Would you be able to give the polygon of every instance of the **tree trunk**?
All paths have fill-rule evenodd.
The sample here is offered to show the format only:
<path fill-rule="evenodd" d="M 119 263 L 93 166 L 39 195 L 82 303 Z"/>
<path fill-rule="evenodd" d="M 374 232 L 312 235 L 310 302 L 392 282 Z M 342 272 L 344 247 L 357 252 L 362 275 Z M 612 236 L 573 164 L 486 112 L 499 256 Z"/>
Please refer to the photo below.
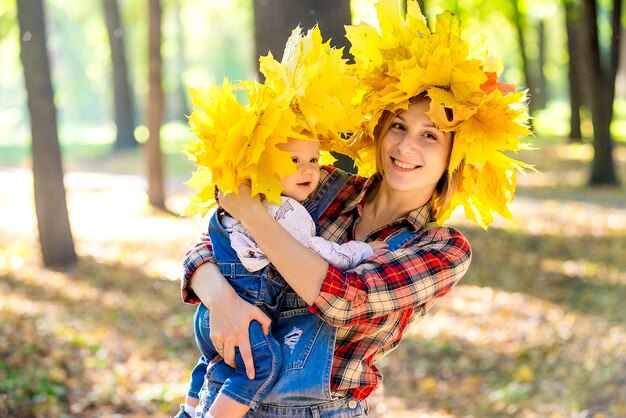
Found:
<path fill-rule="evenodd" d="M 161 43 L 161 25 L 162 13 L 160 0 L 149 0 L 149 89 L 147 111 L 147 122 L 149 134 L 145 147 L 145 151 L 148 174 L 148 195 L 150 204 L 159 209 L 165 210 L 165 199 L 162 157 L 160 142 L 160 129 L 162 124 L 164 112 L 164 96 L 162 86 L 162 66 Z"/>
<path fill-rule="evenodd" d="M 349 43 L 345 35 L 344 25 L 351 24 L 350 0 L 254 0 L 254 14 L 256 53 L 257 57 L 265 55 L 270 51 L 276 60 L 281 61 L 286 41 L 295 27 L 299 25 L 305 32 L 318 23 L 324 42 L 331 38 L 331 45 L 338 48 L 343 48 L 343 58 L 351 59 L 349 52 Z M 340 154 L 333 154 L 338 160 L 334 165 L 344 170 L 354 173 L 355 169 L 353 162 L 350 158 Z M 263 78 L 261 73 L 258 78 Z"/>
<path fill-rule="evenodd" d="M 619 39 L 621 30 L 620 18 L 622 0 L 614 0 L 613 17 L 613 34 L 611 42 L 608 64 L 603 65 L 601 58 L 597 24 L 597 6 L 595 0 L 583 0 L 583 15 L 590 30 L 587 46 L 588 50 L 585 54 L 590 64 L 590 74 L 589 78 L 591 95 L 590 100 L 594 138 L 594 156 L 591 167 L 591 173 L 589 181 L 589 185 L 617 185 L 618 181 L 615 170 L 615 165 L 613 157 L 613 141 L 610 130 L 610 126 L 613 116 L 613 106 L 615 91 L 615 80 L 617 69 Z"/>
<path fill-rule="evenodd" d="M 43 0 L 21 0 L 16 3 L 20 34 L 21 58 L 23 66 L 31 122 L 34 193 L 39 235 L 44 265 L 48 267 L 64 267 L 74 265 L 77 260 L 70 226 L 63 180 L 63 172 L 56 120 L 56 109 L 54 103 L 46 41 Z"/>
<path fill-rule="evenodd" d="M 124 31 L 121 24 L 120 14 L 117 0 L 103 0 L 107 29 L 111 51 L 113 75 L 114 96 L 115 110 L 115 119 L 117 130 L 116 139 L 114 145 L 114 149 L 119 150 L 137 148 L 137 142 L 134 137 L 135 121 L 135 115 L 133 101 L 133 94 L 129 83 L 128 72 L 128 68 L 123 40 L 124 38 Z"/>
<path fill-rule="evenodd" d="M 284 50 L 285 44 L 293 29 L 299 25 L 306 32 L 317 23 L 320 28 L 324 41 L 331 39 L 331 45 L 339 48 L 344 47 L 344 57 L 348 58 L 348 48 L 349 44 L 345 35 L 344 25 L 351 24 L 350 0 L 254 0 L 254 14 L 256 53 L 257 57 L 264 55 L 271 51 L 274 58 L 280 61 Z"/>
<path fill-rule="evenodd" d="M 523 70 L 527 87 L 530 95 L 529 108 L 529 112 L 532 117 L 539 108 L 535 102 L 534 96 L 541 94 L 535 80 L 531 67 L 531 63 L 526 53 L 525 38 L 523 29 L 524 25 L 524 15 L 519 11 L 518 0 L 513 0 L 513 10 L 514 14 L 513 18 L 516 29 L 521 57 Z M 530 122 L 532 125 L 532 118 Z"/>
<path fill-rule="evenodd" d="M 567 43 L 569 58 L 568 75 L 570 102 L 570 126 L 569 141 L 573 143 L 578 142 L 582 142 L 581 121 L 581 109 L 583 105 L 583 96 L 581 78 L 586 71 L 580 66 L 584 64 L 584 60 L 580 59 L 580 38 L 579 34 L 580 26 L 579 19 L 575 14 L 574 6 L 566 0 L 565 5 L 566 29 L 568 38 Z"/>
<path fill-rule="evenodd" d="M 544 68 L 546 60 L 545 57 L 546 43 L 545 24 L 543 19 L 540 19 L 537 26 L 539 50 L 538 58 L 536 68 L 536 74 L 538 91 L 534 95 L 535 104 L 538 109 L 545 109 L 547 104 L 547 91 L 546 82 L 544 74 Z"/>

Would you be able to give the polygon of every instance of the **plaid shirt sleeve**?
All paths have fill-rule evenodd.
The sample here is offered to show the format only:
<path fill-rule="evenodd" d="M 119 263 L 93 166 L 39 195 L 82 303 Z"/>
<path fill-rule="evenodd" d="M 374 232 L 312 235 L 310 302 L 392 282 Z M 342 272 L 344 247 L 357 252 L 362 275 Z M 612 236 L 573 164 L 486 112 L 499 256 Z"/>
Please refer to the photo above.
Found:
<path fill-rule="evenodd" d="M 353 325 L 406 309 L 422 307 L 427 311 L 437 298 L 443 296 L 458 282 L 468 269 L 471 261 L 471 249 L 468 241 L 461 233 L 451 228 L 437 227 L 426 230 L 411 242 L 394 251 L 386 251 L 369 259 L 364 263 L 352 270 L 344 272 L 330 266 L 321 288 L 320 295 L 310 308 L 311 312 L 319 314 L 324 320 L 335 326 L 346 326 Z"/>
<path fill-rule="evenodd" d="M 195 271 L 203 264 L 207 262 L 215 263 L 215 260 L 213 256 L 213 250 L 209 234 L 205 231 L 201 236 L 199 241 L 191 247 L 189 251 L 186 254 L 183 263 L 181 286 L 182 299 L 185 303 L 196 304 L 201 302 L 189 284 L 189 281 Z"/>

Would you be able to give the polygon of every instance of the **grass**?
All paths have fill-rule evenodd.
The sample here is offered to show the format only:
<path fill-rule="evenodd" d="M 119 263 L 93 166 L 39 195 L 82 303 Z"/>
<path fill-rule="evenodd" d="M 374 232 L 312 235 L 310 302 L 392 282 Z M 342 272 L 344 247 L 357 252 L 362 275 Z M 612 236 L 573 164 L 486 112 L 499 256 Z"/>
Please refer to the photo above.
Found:
<path fill-rule="evenodd" d="M 537 165 L 540 172 L 520 176 L 513 221 L 499 220 L 486 232 L 456 214 L 450 221 L 467 235 L 475 251 L 471 269 L 451 294 L 440 300 L 421 322 L 413 325 L 399 348 L 378 363 L 386 379 L 370 400 L 371 417 L 593 417 L 597 418 L 626 416 L 626 269 L 623 258 L 626 235 L 626 194 L 622 188 L 586 188 L 591 147 L 538 140 L 539 151 L 524 152 L 520 157 Z M 65 165 L 68 176 L 68 203 L 79 264 L 69 270 L 49 270 L 41 267 L 32 197 L 32 183 L 27 170 L 0 170 L 0 406 L 0 416 L 31 417 L 173 416 L 183 395 L 190 370 L 197 356 L 191 329 L 192 307 L 181 303 L 178 278 L 180 260 L 203 228 L 204 222 L 151 211 L 142 184 L 128 179 L 141 179 L 142 161 L 138 151 L 112 155 L 106 147 L 64 146 Z M 183 207 L 188 190 L 182 184 L 191 168 L 182 156 L 169 150 L 165 158 L 168 181 L 168 205 L 175 213 Z M 0 150 L 4 167 L 29 167 L 22 150 L 6 152 Z M 622 184 L 626 184 L 626 151 L 622 145 L 616 153 Z"/>

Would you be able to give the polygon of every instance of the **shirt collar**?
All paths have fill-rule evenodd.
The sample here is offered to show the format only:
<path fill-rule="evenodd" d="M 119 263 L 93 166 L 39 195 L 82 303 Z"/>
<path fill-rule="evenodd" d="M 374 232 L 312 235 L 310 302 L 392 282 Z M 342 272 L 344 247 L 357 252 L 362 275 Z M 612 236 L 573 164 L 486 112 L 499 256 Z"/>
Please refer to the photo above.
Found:
<path fill-rule="evenodd" d="M 398 219 L 396 222 L 407 222 L 417 231 L 421 230 L 430 222 L 435 221 L 432 208 L 429 202 L 410 212 L 405 218 Z M 358 207 L 359 217 L 362 213 L 362 209 L 365 201 L 365 197 L 369 191 L 373 189 L 381 180 L 380 175 L 374 173 L 365 183 L 360 193 L 354 195 L 352 198 L 348 199 L 342 211 L 342 214 L 352 210 Z"/>
<path fill-rule="evenodd" d="M 407 216 L 406 219 L 409 224 L 411 224 L 416 231 L 423 229 L 428 223 L 435 221 L 430 203 L 426 203 L 410 212 Z"/>
<path fill-rule="evenodd" d="M 343 214 L 352 210 L 358 206 L 358 211 L 360 215 L 362 212 L 362 208 L 367 194 L 380 180 L 380 176 L 377 174 L 375 174 L 366 180 L 364 185 L 359 193 L 353 195 L 347 199 L 343 209 L 341 213 Z"/>

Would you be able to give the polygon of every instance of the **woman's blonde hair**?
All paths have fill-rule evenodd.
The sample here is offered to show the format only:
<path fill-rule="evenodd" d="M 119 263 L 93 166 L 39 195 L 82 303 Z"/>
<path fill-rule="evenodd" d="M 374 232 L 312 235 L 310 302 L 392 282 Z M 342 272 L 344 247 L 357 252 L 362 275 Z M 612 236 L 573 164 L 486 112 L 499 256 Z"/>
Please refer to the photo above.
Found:
<path fill-rule="evenodd" d="M 442 208 L 448 207 L 455 193 L 460 188 L 465 162 L 463 159 L 457 168 L 451 173 L 446 169 L 437 184 L 429 202 L 433 209 L 436 218 Z M 382 140 L 389 130 L 395 119 L 402 111 L 402 109 L 392 112 L 384 110 L 374 130 L 374 137 L 376 149 L 376 166 L 377 174 L 382 177 L 381 145 Z M 424 92 L 410 100 L 410 105 L 424 100 L 431 101 L 427 94 Z M 449 119 L 452 120 L 452 109 L 446 109 L 446 113 Z M 452 145 L 450 151 L 450 155 L 454 144 L 454 132 L 451 132 L 451 136 Z"/>

